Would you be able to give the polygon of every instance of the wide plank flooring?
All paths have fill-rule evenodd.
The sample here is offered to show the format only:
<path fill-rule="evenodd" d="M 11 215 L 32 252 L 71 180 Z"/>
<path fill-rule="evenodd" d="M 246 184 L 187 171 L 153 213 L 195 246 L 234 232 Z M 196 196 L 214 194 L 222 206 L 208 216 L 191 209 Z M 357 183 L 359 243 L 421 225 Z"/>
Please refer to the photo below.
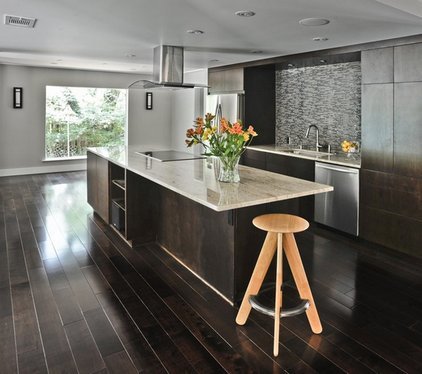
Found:
<path fill-rule="evenodd" d="M 237 326 L 234 322 L 237 310 L 221 298 L 154 243 L 132 250 L 93 213 L 86 201 L 86 176 L 85 171 L 0 178 L 0 373 L 313 373 L 422 373 L 422 280 L 421 261 L 407 258 L 316 226 L 296 236 L 324 329 L 321 335 L 313 335 L 304 315 L 283 319 L 280 334 L 280 354 L 276 359 L 272 355 L 273 321 L 253 311 L 245 326 Z M 294 288 L 286 287 L 285 302 L 292 302 L 296 297 Z"/>

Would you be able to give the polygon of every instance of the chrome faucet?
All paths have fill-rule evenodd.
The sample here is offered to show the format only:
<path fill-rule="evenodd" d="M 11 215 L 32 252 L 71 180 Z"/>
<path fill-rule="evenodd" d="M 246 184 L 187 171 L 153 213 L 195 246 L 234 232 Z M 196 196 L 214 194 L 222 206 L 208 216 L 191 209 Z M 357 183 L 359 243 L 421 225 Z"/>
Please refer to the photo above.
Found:
<path fill-rule="evenodd" d="M 319 144 L 319 130 L 317 126 L 312 124 L 312 125 L 309 126 L 306 132 L 305 137 L 308 138 L 309 136 L 310 130 L 312 127 L 315 128 L 316 132 L 316 151 L 319 151 L 319 148 L 323 147 Z"/>

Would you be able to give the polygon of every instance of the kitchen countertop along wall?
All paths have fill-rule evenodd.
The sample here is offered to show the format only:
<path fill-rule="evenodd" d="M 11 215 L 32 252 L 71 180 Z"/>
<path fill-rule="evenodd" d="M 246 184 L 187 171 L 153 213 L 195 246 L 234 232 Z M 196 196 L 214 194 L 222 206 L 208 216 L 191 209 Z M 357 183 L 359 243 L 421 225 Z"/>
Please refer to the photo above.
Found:
<path fill-rule="evenodd" d="M 264 145 L 260 146 L 249 146 L 248 149 L 265 152 L 306 159 L 349 167 L 360 168 L 361 166 L 361 159 L 360 154 L 356 153 L 347 154 L 343 152 L 337 152 L 329 155 L 322 152 L 319 155 L 312 151 L 310 152 L 306 150 L 298 150 L 297 152 L 293 152 L 294 147 L 285 146 L 269 145 Z"/>

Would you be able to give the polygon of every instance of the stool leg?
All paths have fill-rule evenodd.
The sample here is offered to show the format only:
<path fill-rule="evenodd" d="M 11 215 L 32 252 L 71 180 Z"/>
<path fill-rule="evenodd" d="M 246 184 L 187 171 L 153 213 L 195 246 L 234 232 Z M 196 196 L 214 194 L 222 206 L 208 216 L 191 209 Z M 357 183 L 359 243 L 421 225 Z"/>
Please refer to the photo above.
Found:
<path fill-rule="evenodd" d="M 244 325 L 249 315 L 251 310 L 251 306 L 249 302 L 249 296 L 257 294 L 262 284 L 266 274 L 270 265 L 275 252 L 277 239 L 277 233 L 268 232 L 263 245 L 250 280 L 236 318 L 236 323 L 240 325 Z"/>
<path fill-rule="evenodd" d="M 280 321 L 280 317 L 282 301 L 282 267 L 283 245 L 283 233 L 278 233 L 277 247 L 276 270 L 276 279 L 275 298 L 274 321 L 274 339 L 273 350 L 274 356 L 278 356 L 279 350 L 279 341 Z"/>
<path fill-rule="evenodd" d="M 284 246 L 285 252 L 290 268 L 301 298 L 309 300 L 311 306 L 307 309 L 306 314 L 312 330 L 314 333 L 318 334 L 322 332 L 322 326 L 319 317 L 311 291 L 301 259 L 297 245 L 293 233 L 289 233 L 284 235 Z"/>

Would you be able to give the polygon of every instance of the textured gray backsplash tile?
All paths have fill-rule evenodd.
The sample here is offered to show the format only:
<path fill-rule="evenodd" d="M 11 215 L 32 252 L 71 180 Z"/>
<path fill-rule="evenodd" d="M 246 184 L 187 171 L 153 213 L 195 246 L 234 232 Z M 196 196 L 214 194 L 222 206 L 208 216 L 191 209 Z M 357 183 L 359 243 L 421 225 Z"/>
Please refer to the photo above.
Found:
<path fill-rule="evenodd" d="M 330 144 L 334 150 L 341 150 L 340 142 L 346 139 L 360 142 L 361 136 L 361 69 L 360 62 L 349 62 L 336 64 L 280 70 L 276 71 L 276 145 L 281 146 L 286 144 L 286 137 L 290 136 L 292 143 L 296 145 L 302 144 L 306 147 L 313 147 L 315 143 L 315 130 L 312 129 L 308 139 L 304 137 L 308 126 L 312 124 L 318 126 L 320 144 Z"/>

